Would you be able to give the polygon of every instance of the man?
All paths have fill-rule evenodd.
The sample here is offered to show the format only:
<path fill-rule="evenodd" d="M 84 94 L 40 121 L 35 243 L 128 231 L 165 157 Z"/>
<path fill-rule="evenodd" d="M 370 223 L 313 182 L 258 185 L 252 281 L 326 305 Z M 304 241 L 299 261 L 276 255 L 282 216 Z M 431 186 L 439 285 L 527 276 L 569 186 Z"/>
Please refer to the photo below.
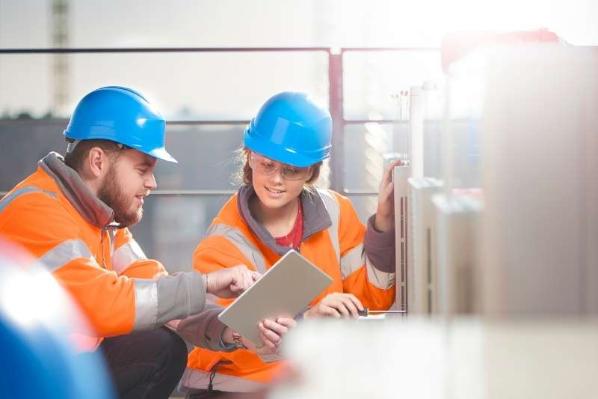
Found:
<path fill-rule="evenodd" d="M 125 87 L 103 87 L 90 93 L 80 101 L 64 133 L 69 144 L 64 159 L 53 151 L 40 161 L 35 172 L 17 185 L 0 201 L 0 233 L 28 249 L 71 294 L 89 320 L 97 335 L 95 340 L 106 359 L 119 395 L 123 397 L 167 397 L 178 381 L 185 367 L 187 351 L 184 341 L 164 324 L 175 320 L 188 319 L 170 324 L 187 327 L 183 335 L 199 345 L 218 350 L 231 350 L 242 344 L 249 344 L 218 321 L 219 308 L 205 306 L 206 293 L 222 296 L 235 296 L 252 284 L 259 275 L 242 266 L 203 275 L 194 271 L 169 276 L 160 262 L 146 258 L 127 227 L 139 222 L 142 216 L 144 199 L 157 185 L 153 172 L 158 159 L 177 162 L 165 149 L 165 121 L 141 94 Z M 275 350 L 281 335 L 295 322 L 286 319 L 281 322 L 265 321 L 264 326 L 260 326 L 265 350 Z"/>

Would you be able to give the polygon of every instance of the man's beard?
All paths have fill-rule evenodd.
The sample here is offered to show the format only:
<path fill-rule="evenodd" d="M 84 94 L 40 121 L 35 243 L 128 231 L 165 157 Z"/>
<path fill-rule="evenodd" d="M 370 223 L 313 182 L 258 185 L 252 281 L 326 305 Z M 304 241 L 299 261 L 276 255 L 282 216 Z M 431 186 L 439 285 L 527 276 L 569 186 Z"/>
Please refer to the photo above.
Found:
<path fill-rule="evenodd" d="M 98 192 L 98 198 L 108 205 L 114 212 L 114 218 L 115 222 L 119 223 L 123 228 L 138 223 L 141 219 L 143 212 L 142 207 L 135 211 L 128 211 L 131 207 L 131 202 L 126 197 L 122 190 L 116 175 L 114 167 L 113 165 L 108 172 L 104 181 Z"/>

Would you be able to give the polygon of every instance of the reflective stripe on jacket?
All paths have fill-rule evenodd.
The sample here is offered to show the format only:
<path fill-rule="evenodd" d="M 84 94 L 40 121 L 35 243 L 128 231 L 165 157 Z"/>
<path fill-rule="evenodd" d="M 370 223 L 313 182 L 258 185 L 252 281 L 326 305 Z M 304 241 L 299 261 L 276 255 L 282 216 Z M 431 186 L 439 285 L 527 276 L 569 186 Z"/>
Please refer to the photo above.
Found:
<path fill-rule="evenodd" d="M 98 338 L 124 334 L 137 330 L 154 328 L 174 319 L 182 318 L 203 310 L 205 302 L 205 290 L 200 273 L 191 272 L 169 277 L 160 262 L 147 259 L 128 229 L 112 227 L 113 211 L 93 194 L 75 171 L 64 164 L 62 158 L 57 153 L 51 153 L 40 161 L 36 171 L 20 183 L 0 201 L 0 234 L 28 249 L 57 279 L 71 294 L 89 320 Z"/>
<path fill-rule="evenodd" d="M 373 230 L 370 219 L 367 230 L 360 221 L 351 203 L 347 198 L 329 190 L 319 190 L 313 193 L 304 191 L 301 197 L 304 214 L 304 234 L 299 252 L 333 278 L 333 283 L 310 304 L 313 305 L 330 293 L 337 292 L 354 293 L 369 309 L 388 309 L 394 300 L 394 233 L 379 233 Z M 251 215 L 248 206 L 251 196 L 256 195 L 251 187 L 244 187 L 226 203 L 210 226 L 204 240 L 199 243 L 193 255 L 193 267 L 203 273 L 242 264 L 263 273 L 289 249 L 278 246 L 269 233 Z M 190 353 L 186 376 L 212 370 L 216 366 L 217 373 L 232 376 L 245 378 L 250 384 L 269 382 L 281 366 L 281 362 L 265 363 L 255 354 L 247 350 L 238 350 L 228 353 L 219 353 L 197 348 Z M 232 300 L 220 299 L 219 304 L 228 305 Z M 187 383 L 194 381 L 190 378 L 182 382 Z M 378 254 L 372 253 L 372 248 L 377 249 Z"/>

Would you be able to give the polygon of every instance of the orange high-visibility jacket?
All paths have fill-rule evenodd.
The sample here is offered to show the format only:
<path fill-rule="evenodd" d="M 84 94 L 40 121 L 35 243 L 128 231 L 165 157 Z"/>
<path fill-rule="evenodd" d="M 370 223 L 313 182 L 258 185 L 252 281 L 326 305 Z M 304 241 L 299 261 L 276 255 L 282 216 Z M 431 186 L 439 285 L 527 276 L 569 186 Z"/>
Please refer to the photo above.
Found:
<path fill-rule="evenodd" d="M 205 289 L 202 276 L 196 272 L 181 273 L 170 277 L 160 262 L 146 258 L 143 252 L 127 228 L 115 228 L 113 222 L 113 211 L 93 194 L 75 171 L 64 164 L 62 158 L 57 153 L 51 153 L 39 162 L 39 166 L 34 173 L 21 182 L 0 201 L 0 234 L 28 249 L 55 277 L 71 294 L 89 320 L 96 333 L 95 344 L 99 343 L 102 337 L 126 334 L 135 330 L 156 328 L 171 320 L 183 318 L 202 311 L 205 304 Z M 224 327 L 215 320 L 220 309 L 210 309 L 200 326 L 213 328 L 208 332 L 204 331 L 199 334 L 200 344 L 217 349 L 221 343 L 220 335 Z"/>
<path fill-rule="evenodd" d="M 395 295 L 394 231 L 383 234 L 374 230 L 371 217 L 366 229 L 359 219 L 349 199 L 329 190 L 318 190 L 312 193 L 304 191 L 301 197 L 304 221 L 304 232 L 299 252 L 333 278 L 332 284 L 313 301 L 311 306 L 329 294 L 335 292 L 351 293 L 357 296 L 364 305 L 371 309 L 387 309 L 392 305 Z M 249 210 L 249 198 L 255 194 L 252 187 L 245 186 L 226 203 L 212 223 L 205 237 L 196 248 L 193 258 L 193 266 L 202 273 L 242 264 L 263 273 L 275 263 L 289 248 L 278 246 L 272 236 L 254 219 Z M 182 383 L 193 388 L 193 381 L 201 381 L 200 374 L 211 371 L 229 376 L 237 382 L 243 378 L 249 385 L 269 382 L 281 366 L 282 362 L 263 363 L 255 353 L 242 349 L 227 353 L 218 353 L 198 348 L 190 353 L 188 367 Z M 229 304 L 231 300 L 219 299 L 221 305 Z"/>

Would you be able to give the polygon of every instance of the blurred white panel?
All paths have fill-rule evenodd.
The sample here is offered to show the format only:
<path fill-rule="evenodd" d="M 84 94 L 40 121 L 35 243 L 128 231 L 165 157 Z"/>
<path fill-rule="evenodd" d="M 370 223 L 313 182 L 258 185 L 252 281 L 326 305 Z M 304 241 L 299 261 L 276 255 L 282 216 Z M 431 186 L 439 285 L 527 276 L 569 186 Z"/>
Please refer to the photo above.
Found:
<path fill-rule="evenodd" d="M 598 314 L 598 259 L 596 242 L 598 229 L 598 139 L 596 133 L 598 122 L 598 56 L 597 50 L 546 45 L 542 46 L 526 46 L 486 54 L 484 59 L 485 95 L 483 114 L 483 185 L 486 207 L 482 231 L 483 241 L 480 260 L 484 273 L 482 277 L 483 311 L 493 315 Z"/>
<path fill-rule="evenodd" d="M 475 309 L 476 275 L 476 268 L 477 254 L 479 242 L 478 237 L 479 220 L 482 209 L 481 199 L 465 194 L 451 194 L 440 194 L 433 197 L 433 203 L 436 210 L 435 233 L 433 240 L 436 247 L 436 255 L 435 270 L 431 273 L 436 277 L 437 307 L 439 313 L 446 316 L 473 313 Z"/>
<path fill-rule="evenodd" d="M 280 386 L 267 397 L 274 399 L 335 398 L 352 399 L 375 398 L 400 398 L 437 399 L 444 398 L 447 348 L 442 325 L 406 322 L 397 319 L 377 320 L 357 320 L 308 320 L 285 337 L 284 352 L 299 375 L 297 383 Z"/>
<path fill-rule="evenodd" d="M 553 319 L 541 321 L 490 322 L 473 319 L 455 318 L 449 323 L 434 319 L 410 319 L 361 320 L 308 320 L 289 333 L 283 344 L 283 352 L 296 374 L 295 379 L 276 385 L 267 397 L 271 399 L 320 398 L 361 398 L 490 399 L 530 399 L 593 398 L 598 396 L 598 322 L 569 319 Z"/>
<path fill-rule="evenodd" d="M 442 184 L 439 180 L 431 178 L 409 178 L 412 220 L 410 226 L 411 233 L 410 248 L 411 255 L 409 266 L 409 288 L 408 297 L 410 314 L 430 314 L 437 310 L 437 304 L 436 247 L 434 239 L 436 238 L 435 211 L 432 202 L 432 197 L 440 191 Z"/>

